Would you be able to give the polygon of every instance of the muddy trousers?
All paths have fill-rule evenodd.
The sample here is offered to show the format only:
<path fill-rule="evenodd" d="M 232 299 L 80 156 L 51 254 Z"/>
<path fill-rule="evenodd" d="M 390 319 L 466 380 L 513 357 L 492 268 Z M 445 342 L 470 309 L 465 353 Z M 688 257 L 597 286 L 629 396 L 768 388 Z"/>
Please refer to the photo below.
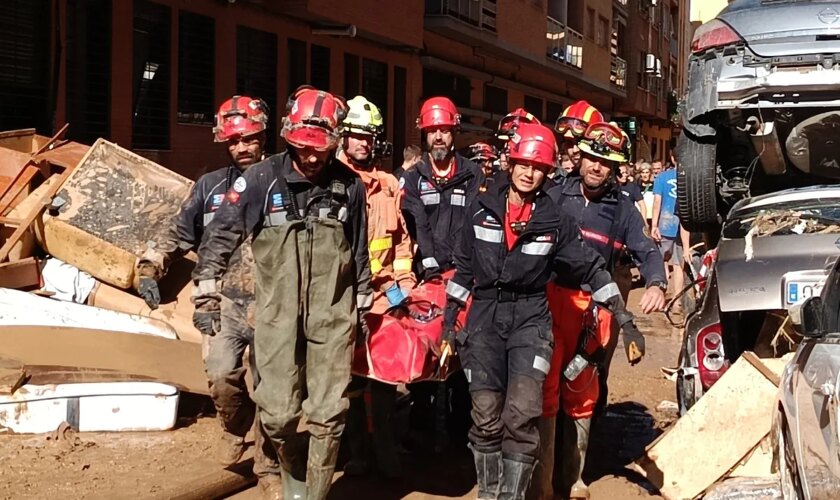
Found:
<path fill-rule="evenodd" d="M 352 475 L 367 472 L 371 446 L 378 470 L 386 477 L 397 477 L 400 473 L 400 459 L 393 430 L 392 419 L 396 401 L 396 386 L 354 375 L 348 393 L 350 400 L 350 408 L 347 415 L 346 440 L 350 453 L 350 461 L 345 468 L 345 472 Z M 370 393 L 370 412 L 372 428 L 369 430 L 368 411 L 364 394 L 369 387 Z M 368 436 L 371 429 L 373 436 Z"/>
<path fill-rule="evenodd" d="M 352 348 L 357 321 L 350 250 L 340 222 L 308 218 L 261 230 L 252 245 L 256 266 L 257 302 L 255 340 L 256 363 L 261 379 L 254 396 L 265 431 L 278 451 L 284 477 L 294 477 L 298 482 L 305 481 L 305 491 L 301 498 L 320 500 L 326 498 L 331 484 L 348 403 L 345 393 L 350 379 Z M 297 429 L 302 416 L 310 434 L 308 456 L 297 435 Z"/>
<path fill-rule="evenodd" d="M 249 395 L 245 380 L 246 368 L 243 362 L 246 347 L 250 347 L 248 360 L 255 386 L 259 384 L 259 377 L 255 368 L 253 343 L 254 339 L 254 331 L 246 321 L 246 307 L 222 296 L 221 307 L 221 332 L 213 336 L 202 335 L 202 352 L 211 396 L 219 419 L 225 432 L 239 438 L 244 438 L 250 428 L 254 424 L 255 446 L 254 473 L 259 477 L 269 474 L 279 474 L 279 465 L 276 452 L 266 438 L 255 412 L 255 406 Z"/>
<path fill-rule="evenodd" d="M 475 454 L 492 455 L 501 451 L 501 473 L 498 498 L 523 498 L 539 451 L 539 437 L 537 421 L 542 412 L 543 381 L 549 370 L 553 343 L 551 338 L 550 321 L 544 295 L 510 302 L 500 302 L 475 298 L 468 317 L 466 328 L 458 334 L 459 349 L 471 392 L 473 425 L 469 434 L 471 446 Z"/>

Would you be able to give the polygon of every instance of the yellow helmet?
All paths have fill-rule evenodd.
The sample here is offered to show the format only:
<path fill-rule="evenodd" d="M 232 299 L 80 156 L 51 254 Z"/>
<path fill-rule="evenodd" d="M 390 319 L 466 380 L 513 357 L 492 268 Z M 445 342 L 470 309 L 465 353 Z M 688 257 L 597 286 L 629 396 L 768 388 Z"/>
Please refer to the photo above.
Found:
<path fill-rule="evenodd" d="M 378 107 L 362 96 L 356 96 L 347 102 L 348 110 L 345 118 L 342 124 L 344 133 L 359 133 L 375 135 L 381 134 L 384 130 L 384 123 L 382 115 Z"/>

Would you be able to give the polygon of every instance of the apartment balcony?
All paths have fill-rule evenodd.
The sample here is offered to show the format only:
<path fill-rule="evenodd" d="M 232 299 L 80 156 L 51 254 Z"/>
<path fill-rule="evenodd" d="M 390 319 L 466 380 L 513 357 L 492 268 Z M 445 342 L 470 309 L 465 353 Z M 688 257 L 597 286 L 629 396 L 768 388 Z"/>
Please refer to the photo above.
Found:
<path fill-rule="evenodd" d="M 546 43 L 546 54 L 551 60 L 566 64 L 576 68 L 581 69 L 583 65 L 583 35 L 548 16 L 547 20 Z"/>
<path fill-rule="evenodd" d="M 436 18 L 445 18 L 441 21 L 446 22 L 446 19 L 456 20 L 461 23 L 469 25 L 479 29 L 495 33 L 496 31 L 496 0 L 425 0 L 425 15 L 428 20 Z"/>
<path fill-rule="evenodd" d="M 626 89 L 626 82 L 627 62 L 623 59 L 617 56 L 611 56 L 610 83 L 616 87 L 622 89 Z"/>

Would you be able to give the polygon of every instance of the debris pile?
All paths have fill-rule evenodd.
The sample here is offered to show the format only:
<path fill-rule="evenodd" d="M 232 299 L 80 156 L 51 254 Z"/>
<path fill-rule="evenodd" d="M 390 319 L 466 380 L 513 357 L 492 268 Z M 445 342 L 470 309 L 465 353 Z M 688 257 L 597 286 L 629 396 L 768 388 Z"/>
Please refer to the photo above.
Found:
<path fill-rule="evenodd" d="M 52 138 L 37 135 L 33 129 L 0 132 L 0 432 L 54 432 L 60 423 L 78 430 L 147 430 L 172 428 L 177 410 L 179 391 L 208 394 L 201 358 L 200 334 L 193 326 L 189 274 L 194 261 L 187 259 L 175 266 L 161 284 L 165 304 L 153 312 L 131 289 L 136 261 L 150 239 L 163 230 L 191 189 L 193 182 L 117 145 L 101 139 L 90 146 L 62 139 L 66 126 Z"/>

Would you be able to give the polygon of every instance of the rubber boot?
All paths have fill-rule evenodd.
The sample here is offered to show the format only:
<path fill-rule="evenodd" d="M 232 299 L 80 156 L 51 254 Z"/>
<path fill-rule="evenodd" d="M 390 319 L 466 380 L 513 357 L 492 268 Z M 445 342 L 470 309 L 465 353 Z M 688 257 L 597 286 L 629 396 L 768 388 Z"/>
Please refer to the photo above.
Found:
<path fill-rule="evenodd" d="M 591 418 L 573 419 L 568 417 L 564 419 L 562 460 L 563 492 L 569 491 L 567 498 L 572 499 L 589 499 L 590 495 L 587 485 L 581 480 L 589 441 Z"/>
<path fill-rule="evenodd" d="M 396 398 L 396 386 L 372 381 L 371 386 L 373 424 L 374 428 L 373 437 L 373 446 L 378 470 L 384 478 L 394 479 L 400 477 L 402 473 L 400 458 L 394 436 L 392 420 Z"/>
<path fill-rule="evenodd" d="M 524 500 L 534 468 L 535 464 L 527 461 L 530 457 L 520 456 L 513 456 L 503 455 L 502 462 L 502 472 L 500 486 L 499 500 Z"/>
<path fill-rule="evenodd" d="M 306 477 L 306 500 L 325 500 L 331 486 L 340 443 L 339 437 L 327 436 L 318 437 L 311 436 L 309 442 L 309 450 Z"/>
<path fill-rule="evenodd" d="M 221 438 L 217 443 L 215 453 L 217 459 L 221 465 L 228 466 L 235 464 L 240 460 L 245 450 L 245 445 L 244 438 L 224 431 Z"/>
<path fill-rule="evenodd" d="M 359 391 L 357 396 L 349 398 L 350 405 L 348 410 L 345 431 L 345 436 L 346 444 L 349 449 L 350 458 L 344 466 L 344 473 L 349 476 L 361 476 L 367 474 L 368 470 L 368 446 L 367 415 L 363 393 L 363 391 Z"/>
<path fill-rule="evenodd" d="M 526 498 L 529 500 L 552 500 L 554 497 L 552 479 L 553 481 L 555 444 L 555 433 L 556 417 L 541 417 L 537 423 L 540 440 L 540 450 L 538 460 L 534 470 L 533 477 Z"/>
<path fill-rule="evenodd" d="M 489 453 L 481 452 L 470 446 L 473 454 L 477 477 L 478 489 L 477 499 L 482 500 L 497 499 L 499 494 L 499 488 L 502 470 L 502 456 L 501 451 Z"/>
<path fill-rule="evenodd" d="M 305 500 L 306 498 L 307 491 L 305 482 L 293 477 L 292 473 L 284 468 L 281 468 L 281 478 L 283 493 L 283 500 Z"/>

